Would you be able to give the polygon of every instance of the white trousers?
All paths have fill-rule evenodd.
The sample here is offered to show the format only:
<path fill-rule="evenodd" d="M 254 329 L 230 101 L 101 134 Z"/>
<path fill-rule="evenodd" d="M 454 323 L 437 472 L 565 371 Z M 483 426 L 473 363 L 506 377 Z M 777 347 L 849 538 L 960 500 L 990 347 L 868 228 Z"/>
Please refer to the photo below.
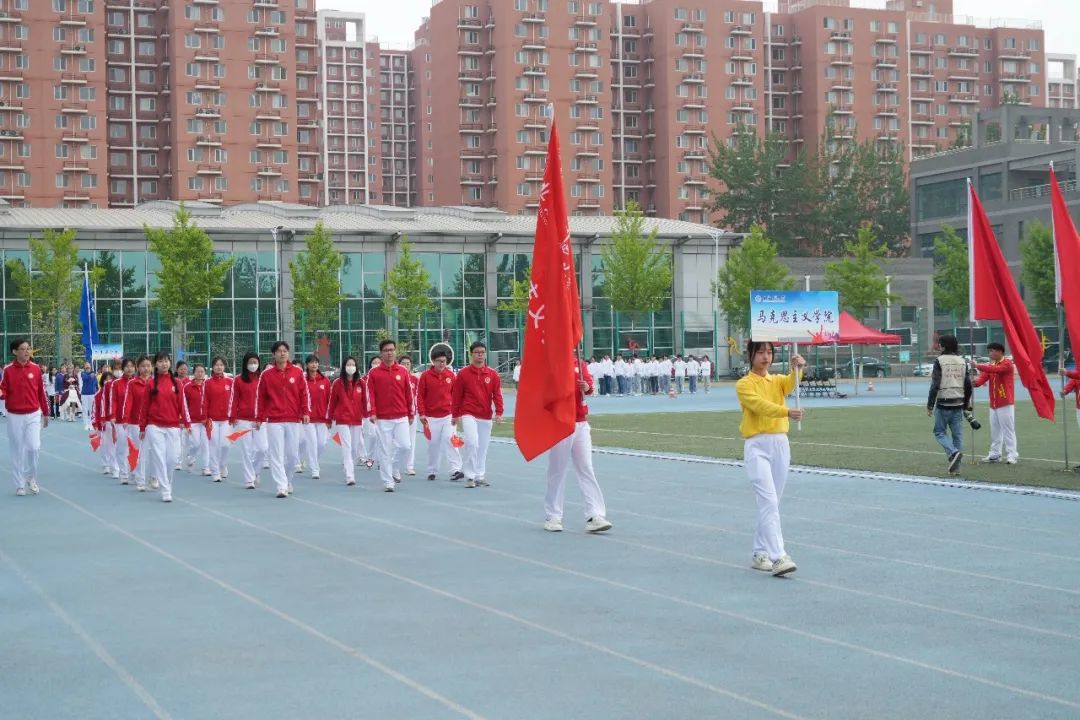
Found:
<path fill-rule="evenodd" d="M 41 444 L 42 412 L 40 410 L 27 414 L 7 413 L 7 430 L 13 477 L 16 489 L 24 489 L 29 482 L 37 479 L 38 467 Z"/>
<path fill-rule="evenodd" d="M 1002 407 L 990 410 L 990 425 L 991 443 L 988 456 L 1013 460 L 1018 459 L 1017 443 L 1015 429 L 1015 405 L 1007 405 Z M 1004 448 L 1004 457 L 1002 452 Z"/>
<path fill-rule="evenodd" d="M 114 477 L 119 477 L 119 463 L 118 442 L 120 435 L 113 423 L 107 422 L 101 431 L 101 445 L 99 449 L 103 469 L 108 471 Z M 116 438 L 114 441 L 114 432 Z"/>
<path fill-rule="evenodd" d="M 407 417 L 391 420 L 377 420 L 380 477 L 385 487 L 394 487 L 394 476 L 399 477 L 404 470 L 409 451 L 408 422 Z"/>
<path fill-rule="evenodd" d="M 364 447 L 362 425 L 347 425 L 335 424 L 333 431 L 340 437 L 343 460 L 344 477 L 346 482 L 355 481 L 355 466 L 357 461 L 364 456 Z"/>
<path fill-rule="evenodd" d="M 115 430 L 116 435 L 114 452 L 120 479 L 127 480 L 130 475 L 127 459 L 128 448 L 127 443 L 127 426 L 121 423 L 112 423 L 112 426 Z"/>
<path fill-rule="evenodd" d="M 227 455 L 229 443 L 227 437 L 231 432 L 227 421 L 212 421 L 212 429 L 209 441 L 209 468 L 213 478 L 219 478 L 227 473 Z"/>
<path fill-rule="evenodd" d="M 758 519 L 753 548 L 753 553 L 766 553 L 773 562 L 786 554 L 781 528 L 779 512 L 779 503 L 783 493 L 789 469 L 790 451 L 787 435 L 782 433 L 764 433 L 746 439 L 744 445 L 744 457 L 746 472 L 753 485 L 758 507 Z"/>
<path fill-rule="evenodd" d="M 82 395 L 83 418 L 84 422 L 84 429 L 88 430 L 92 429 L 92 425 L 94 418 L 94 403 L 95 395 Z"/>
<path fill-rule="evenodd" d="M 243 471 L 245 483 L 252 483 L 257 482 L 259 474 L 267 459 L 268 448 L 267 443 L 267 433 L 264 426 L 256 431 L 254 422 L 238 420 L 233 431 L 252 430 L 239 439 Z"/>
<path fill-rule="evenodd" d="M 416 431 L 418 422 L 414 420 L 408 423 L 409 450 L 407 455 L 406 468 L 407 470 L 412 471 L 415 467 L 415 455 L 417 443 Z"/>
<path fill-rule="evenodd" d="M 606 508 L 604 499 L 593 469 L 591 431 L 588 421 L 577 422 L 573 433 L 548 451 L 547 488 L 545 500 L 546 519 L 563 519 L 566 472 L 572 463 L 585 504 L 585 519 L 606 515 Z"/>
<path fill-rule="evenodd" d="M 192 426 L 192 430 L 189 437 L 186 432 L 182 433 L 186 438 L 186 459 L 189 464 L 193 463 L 193 469 L 197 472 L 210 468 L 210 443 L 206 433 L 206 427 L 204 422 L 194 422 Z"/>
<path fill-rule="evenodd" d="M 493 422 L 492 420 L 479 419 L 466 415 L 461 418 L 464 440 L 463 469 L 466 479 L 471 480 L 486 479 L 486 462 Z"/>
<path fill-rule="evenodd" d="M 138 425 L 134 424 L 128 424 L 125 426 L 126 434 L 125 443 L 122 450 L 122 466 L 129 469 L 129 475 L 135 482 L 136 486 L 141 487 L 145 486 L 146 482 L 146 465 L 147 461 L 143 449 L 143 442 L 140 438 L 140 430 Z M 135 468 L 131 469 L 127 462 L 128 453 L 127 440 L 131 441 L 138 452 L 138 460 Z"/>
<path fill-rule="evenodd" d="M 325 423 L 319 422 L 310 422 L 306 425 L 300 425 L 299 429 L 303 439 L 303 445 L 306 452 L 304 458 L 307 462 L 310 471 L 313 477 L 320 474 L 319 456 L 325 447 L 329 437 Z"/>
<path fill-rule="evenodd" d="M 364 421 L 363 426 L 363 435 L 366 451 L 366 459 L 370 460 L 374 460 L 381 457 L 379 446 L 380 435 L 376 427 L 375 421 L 369 419 Z"/>
<path fill-rule="evenodd" d="M 300 423 L 269 422 L 262 425 L 266 430 L 267 454 L 269 461 L 271 474 L 279 492 L 287 492 L 290 483 L 289 479 L 291 475 L 294 464 L 291 460 L 298 451 Z"/>
<path fill-rule="evenodd" d="M 450 415 L 441 418 L 427 417 L 431 438 L 428 442 L 428 455 L 427 474 L 432 475 L 437 474 L 443 458 L 447 459 L 452 473 L 461 471 L 462 464 L 461 455 L 458 449 L 452 445 L 451 438 L 454 433 L 454 427 L 451 423 Z"/>
<path fill-rule="evenodd" d="M 149 425 L 146 430 L 142 454 L 146 454 L 147 466 L 150 477 L 156 478 L 160 484 L 161 495 L 163 499 L 171 499 L 175 467 L 179 460 L 180 435 L 187 433 L 179 428 L 166 428 L 153 425 Z"/>

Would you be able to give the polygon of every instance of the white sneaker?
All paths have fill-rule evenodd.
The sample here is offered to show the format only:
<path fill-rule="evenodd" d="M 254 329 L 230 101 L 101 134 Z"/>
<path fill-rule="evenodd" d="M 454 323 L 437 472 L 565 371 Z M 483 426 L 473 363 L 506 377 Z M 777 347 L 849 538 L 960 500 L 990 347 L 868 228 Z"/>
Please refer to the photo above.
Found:
<path fill-rule="evenodd" d="M 181 463 L 177 463 L 179 464 L 176 464 L 175 469 L 176 471 L 180 471 L 183 469 L 183 465 Z"/>
<path fill-rule="evenodd" d="M 229 477 L 229 473 L 228 468 L 224 468 L 221 473 L 222 478 L 227 478 Z"/>
<path fill-rule="evenodd" d="M 312 479 L 320 479 L 320 475 L 317 473 L 315 473 L 311 475 Z"/>
<path fill-rule="evenodd" d="M 472 479 L 467 479 L 464 485 L 465 488 L 475 488 L 478 486 L 477 485 L 476 481 Z"/>
<path fill-rule="evenodd" d="M 356 481 L 352 479 L 348 480 L 344 483 L 348 486 L 354 486 L 356 485 Z"/>
<path fill-rule="evenodd" d="M 602 516 L 595 516 L 587 521 L 585 529 L 590 533 L 595 533 L 604 532 L 612 528 L 612 524 L 607 519 Z"/>
<path fill-rule="evenodd" d="M 140 492 L 146 492 L 147 488 L 145 485 L 139 485 L 141 486 L 137 486 L 137 491 Z"/>
<path fill-rule="evenodd" d="M 160 487 L 160 482 L 155 478 L 150 480 L 149 485 L 150 489 L 154 490 L 158 490 Z"/>
<path fill-rule="evenodd" d="M 989 455 L 982 458 L 981 461 L 987 463 L 999 463 L 1002 459 L 998 456 L 993 456 Z"/>
<path fill-rule="evenodd" d="M 163 495 L 162 498 L 162 502 L 168 503 L 172 503 L 172 499 L 171 495 Z"/>
<path fill-rule="evenodd" d="M 774 577 L 779 577 L 788 574 L 797 570 L 797 566 L 788 555 L 785 555 L 773 562 L 771 572 Z"/>
<path fill-rule="evenodd" d="M 401 481 L 401 476 L 398 472 L 393 474 L 393 479 L 395 483 L 400 483 Z"/>
<path fill-rule="evenodd" d="M 212 475 L 212 473 L 209 468 L 204 468 L 202 471 L 202 475 L 208 477 Z"/>
<path fill-rule="evenodd" d="M 223 482 L 221 476 L 213 476 L 212 478 L 212 482 L 217 483 Z"/>
<path fill-rule="evenodd" d="M 415 476 L 416 472 L 414 468 L 407 468 L 406 473 L 411 476 Z"/>
<path fill-rule="evenodd" d="M 276 498 L 280 499 L 284 499 L 288 497 L 288 493 L 284 491 L 279 490 L 276 495 Z"/>
<path fill-rule="evenodd" d="M 294 468 L 294 473 L 298 474 L 303 472 L 303 464 L 296 464 Z"/>
<path fill-rule="evenodd" d="M 1010 465 L 1014 465 L 1018 463 L 1018 458 L 1009 458 L 1006 460 L 1006 464 Z"/>
<path fill-rule="evenodd" d="M 250 481 L 245 484 L 245 489 L 251 490 L 255 490 L 256 485 L 254 481 Z"/>
<path fill-rule="evenodd" d="M 545 521 L 543 526 L 546 531 L 553 532 L 562 532 L 564 529 L 560 518 L 550 518 Z"/>
<path fill-rule="evenodd" d="M 292 484 L 290 482 L 288 485 L 288 492 L 290 495 L 294 493 L 294 488 Z"/>
<path fill-rule="evenodd" d="M 769 558 L 767 554 L 762 552 L 758 552 L 753 555 L 751 566 L 755 570 L 772 573 L 773 563 Z"/>
<path fill-rule="evenodd" d="M 31 494 L 35 495 L 39 494 L 39 487 L 35 480 L 30 480 L 28 484 Z"/>
<path fill-rule="evenodd" d="M 16 491 L 16 496 L 25 496 L 27 491 L 23 488 L 18 488 Z"/>
<path fill-rule="evenodd" d="M 479 478 L 475 481 L 479 487 L 490 487 L 490 483 L 484 478 Z"/>

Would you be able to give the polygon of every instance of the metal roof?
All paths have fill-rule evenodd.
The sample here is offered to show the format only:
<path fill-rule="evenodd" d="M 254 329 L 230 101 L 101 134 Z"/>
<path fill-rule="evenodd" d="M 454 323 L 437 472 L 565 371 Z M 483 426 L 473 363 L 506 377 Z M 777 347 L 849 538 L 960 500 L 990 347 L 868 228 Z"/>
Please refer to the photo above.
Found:
<path fill-rule="evenodd" d="M 298 204 L 259 202 L 224 207 L 205 202 L 185 202 L 184 207 L 192 214 L 194 223 L 208 231 L 263 231 L 280 226 L 300 233 L 312 229 L 320 219 L 328 230 L 341 233 L 384 235 L 492 235 L 499 234 L 530 237 L 535 233 L 535 215 L 512 215 L 495 209 L 467 207 L 438 207 L 404 208 L 374 205 L 351 205 L 316 207 Z M 138 230 L 144 226 L 169 227 L 180 203 L 176 201 L 151 201 L 129 209 L 103 209 L 17 208 L 0 201 L 0 230 L 39 230 L 43 228 L 70 228 L 82 230 Z M 731 234 L 710 226 L 668 219 L 645 218 L 646 233 L 656 229 L 661 238 L 711 238 L 718 233 L 725 237 Z M 610 235 L 616 221 L 614 216 L 570 216 L 570 232 L 575 236 Z"/>

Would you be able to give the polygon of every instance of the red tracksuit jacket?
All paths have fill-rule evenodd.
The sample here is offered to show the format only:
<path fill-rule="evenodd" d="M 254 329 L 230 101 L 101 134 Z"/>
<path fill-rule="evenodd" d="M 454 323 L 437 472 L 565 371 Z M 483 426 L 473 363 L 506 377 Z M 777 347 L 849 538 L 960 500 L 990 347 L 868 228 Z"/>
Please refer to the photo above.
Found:
<path fill-rule="evenodd" d="M 136 375 L 131 378 L 126 385 L 123 404 L 123 413 L 124 423 L 133 425 L 140 424 L 142 409 L 150 388 L 150 379 L 145 380 Z"/>
<path fill-rule="evenodd" d="M 992 409 L 996 409 L 1014 404 L 1014 364 L 1007 358 L 1003 358 L 999 363 L 979 364 L 975 366 L 981 373 L 973 383 L 976 388 L 990 381 L 990 405 Z"/>
<path fill-rule="evenodd" d="M 251 372 L 249 381 L 244 381 L 241 374 L 233 380 L 228 409 L 228 418 L 231 424 L 239 420 L 252 422 L 256 420 L 255 411 L 256 399 L 258 388 L 258 376 Z"/>
<path fill-rule="evenodd" d="M 401 366 L 396 363 L 392 366 L 382 365 L 370 371 L 367 376 L 368 398 L 372 416 L 383 421 L 407 417 L 412 420 L 415 415 L 412 384 L 409 380 L 409 373 Z"/>
<path fill-rule="evenodd" d="M 124 425 L 123 408 L 127 385 L 130 379 L 126 376 L 122 376 L 109 383 L 110 393 L 110 404 L 112 411 L 112 419 L 114 423 Z"/>
<path fill-rule="evenodd" d="M 577 401 L 576 410 L 576 422 L 582 422 L 586 421 L 588 413 L 588 407 L 583 396 L 593 394 L 595 387 L 595 383 L 593 378 L 583 363 L 579 362 L 575 371 L 580 375 L 579 379 L 585 381 L 588 385 L 588 391 L 584 394 L 578 386 L 576 389 L 576 397 Z"/>
<path fill-rule="evenodd" d="M 112 386 L 115 382 L 110 380 L 103 384 L 94 398 L 94 418 L 93 427 L 99 431 L 103 431 L 106 422 L 113 420 L 112 411 Z"/>
<path fill-rule="evenodd" d="M 3 376 L 0 380 L 0 396 L 4 399 L 7 412 L 17 415 L 27 415 L 40 410 L 47 418 L 49 414 L 49 401 L 44 389 L 41 367 L 29 360 L 24 366 L 14 361 L 4 367 Z"/>
<path fill-rule="evenodd" d="M 501 416 L 504 408 L 499 375 L 491 367 L 484 366 L 479 368 L 469 365 L 459 371 L 452 387 L 452 417 L 457 418 L 468 415 L 478 419 L 492 420 L 492 405 L 495 405 L 495 414 Z"/>
<path fill-rule="evenodd" d="M 204 382 L 205 408 L 205 415 L 207 419 L 218 422 L 223 422 L 229 420 L 229 405 L 234 379 L 223 376 L 212 376 Z"/>
<path fill-rule="evenodd" d="M 272 365 L 260 373 L 254 413 L 257 421 L 277 423 L 299 423 L 305 416 L 310 417 L 312 413 L 311 399 L 304 372 L 297 365 L 289 363 L 282 370 Z"/>
<path fill-rule="evenodd" d="M 144 433 L 148 425 L 165 428 L 191 427 L 183 385 L 181 381 L 166 374 L 160 374 L 154 376 L 146 386 L 147 388 L 143 395 L 142 408 L 139 414 L 139 428 Z M 151 391 L 155 385 L 157 390 L 156 394 Z"/>
<path fill-rule="evenodd" d="M 192 381 L 182 385 L 189 416 L 191 422 L 196 423 L 204 422 L 206 418 L 205 409 L 205 398 L 206 380 L 200 385 Z"/>
<path fill-rule="evenodd" d="M 417 391 L 418 409 L 420 417 L 427 417 L 442 418 L 450 415 L 454 373 L 448 369 L 439 373 L 434 368 L 430 368 L 420 375 Z"/>
<path fill-rule="evenodd" d="M 347 385 L 343 378 L 338 378 L 332 383 L 328 405 L 328 417 L 334 422 L 341 425 L 356 426 L 362 425 L 363 420 L 366 415 L 367 402 L 366 385 L 359 377 Z"/>
<path fill-rule="evenodd" d="M 1064 375 L 1071 380 L 1065 385 L 1063 392 L 1065 395 L 1076 392 L 1076 409 L 1080 411 L 1080 382 L 1080 371 L 1072 370 L 1074 371 L 1066 370 Z"/>
<path fill-rule="evenodd" d="M 305 375 L 309 392 L 311 405 L 311 413 L 310 418 L 312 422 L 329 422 L 328 408 L 330 396 L 330 388 L 331 382 L 321 372 L 313 380 L 309 376 Z"/>

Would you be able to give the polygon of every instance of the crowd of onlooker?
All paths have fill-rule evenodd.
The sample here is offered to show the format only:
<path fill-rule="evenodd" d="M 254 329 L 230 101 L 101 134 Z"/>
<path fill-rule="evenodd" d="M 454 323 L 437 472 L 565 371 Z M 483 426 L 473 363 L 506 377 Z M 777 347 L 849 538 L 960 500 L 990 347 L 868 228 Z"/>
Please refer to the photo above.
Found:
<path fill-rule="evenodd" d="M 672 392 L 679 394 L 686 392 L 696 394 L 700 388 L 709 393 L 713 372 L 713 364 L 708 356 L 678 355 L 669 356 L 661 354 L 643 357 L 635 354 L 629 357 L 618 355 L 613 359 L 609 354 L 595 357 L 587 363 L 588 371 L 597 379 L 598 395 L 624 396 L 668 394 Z"/>

